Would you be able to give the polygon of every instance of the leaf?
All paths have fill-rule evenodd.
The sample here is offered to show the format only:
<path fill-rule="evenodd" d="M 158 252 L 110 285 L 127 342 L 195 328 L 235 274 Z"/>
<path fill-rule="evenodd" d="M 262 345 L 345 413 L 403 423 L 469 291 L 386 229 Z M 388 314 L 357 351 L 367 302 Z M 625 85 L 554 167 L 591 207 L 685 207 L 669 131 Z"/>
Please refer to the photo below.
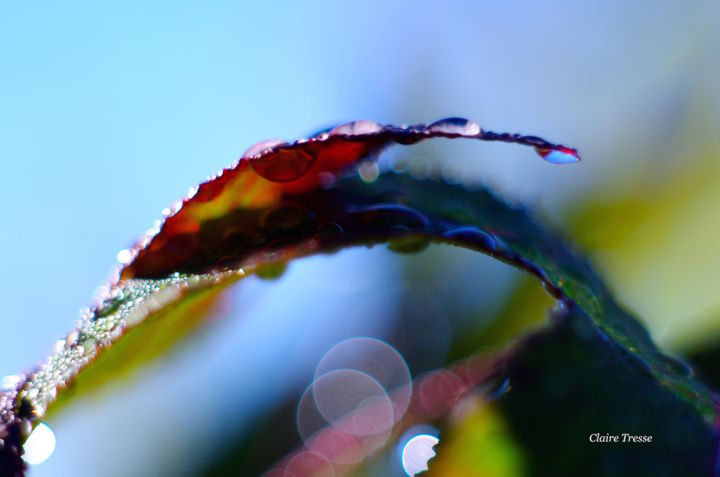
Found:
<path fill-rule="evenodd" d="M 527 466 L 533 471 L 526 475 L 575 476 L 579 475 L 612 477 L 640 475 L 663 476 L 718 475 L 713 466 L 718 438 L 712 424 L 698 409 L 695 399 L 647 370 L 648 362 L 638 359 L 637 354 L 604 335 L 580 307 L 572 305 L 555 310 L 550 327 L 523 339 L 514 349 L 506 364 L 504 376 L 511 384 L 513 390 L 497 401 L 498 409 L 524 453 Z M 620 443 L 592 444 L 587 441 L 593 433 L 617 435 Z M 623 434 L 652 437 L 652 443 L 622 443 Z"/>
<path fill-rule="evenodd" d="M 484 190 L 472 191 L 439 182 L 417 180 L 387 173 L 369 182 L 345 173 L 366 157 L 376 155 L 390 143 L 411 144 L 430 137 L 461 137 L 532 145 L 547 160 L 560 163 L 578 161 L 577 151 L 533 137 L 488 132 L 468 120 L 453 118 L 426 126 L 420 125 L 400 128 L 362 121 L 347 124 L 293 144 L 266 142 L 250 149 L 232 168 L 203 184 L 125 255 L 128 262 L 109 289 L 106 297 L 85 315 L 79 327 L 68 335 L 62 347 L 42 366 L 21 381 L 17 388 L 0 395 L 3 422 L 10 428 L 26 429 L 66 400 L 69 393 L 78 394 L 97 388 L 121 369 L 151 358 L 198 324 L 188 319 L 188 308 L 208 308 L 220 289 L 251 273 L 265 275 L 277 273 L 288 260 L 357 245 L 388 243 L 391 249 L 402 252 L 417 251 L 432 240 L 481 251 L 537 276 L 555 298 L 569 306 L 579 306 L 599 335 L 627 351 L 629 359 L 678 398 L 692 406 L 707 423 L 715 422 L 714 394 L 693 379 L 686 366 L 658 352 L 641 324 L 619 307 L 586 261 L 577 257 L 558 237 L 536 224 L 524 210 L 509 207 Z M 157 345 L 156 336 L 164 335 Z"/>
<path fill-rule="evenodd" d="M 249 231 L 258 223 L 247 222 L 243 214 L 261 210 L 269 210 L 285 198 L 328 187 L 350 166 L 356 166 L 364 158 L 377 155 L 391 143 L 408 145 L 433 137 L 456 138 L 460 137 L 488 141 L 511 142 L 535 147 L 539 155 L 549 161 L 559 163 L 578 162 L 577 150 L 550 143 L 538 137 L 484 131 L 474 122 L 460 118 L 447 118 L 431 124 L 405 127 L 382 126 L 371 121 L 356 121 L 290 144 L 280 141 L 264 141 L 250 148 L 234 166 L 220 172 L 217 176 L 202 184 L 182 203 L 175 206 L 157 234 L 151 233 L 138 243 L 128 255 L 128 261 L 133 260 L 121 271 L 121 278 L 163 278 L 175 272 L 203 273 L 209 270 L 236 265 L 259 244 L 243 243 L 222 255 L 212 249 L 212 238 L 202 231 L 204 225 L 217 221 L 237 223 L 236 235 Z M 267 218 L 270 222 L 296 219 L 297 217 L 272 216 Z M 198 257 L 196 248 L 205 248 L 204 253 Z"/>
<path fill-rule="evenodd" d="M 128 252 L 120 254 L 127 262 L 103 300 L 86 313 L 80 326 L 66 337 L 64 347 L 22 383 L 12 400 L 25 418 L 35 420 L 47 414 L 49 404 L 65 399 L 56 400 L 58 390 L 72 389 L 73 395 L 95 388 L 115 374 L 104 370 L 82 378 L 77 374 L 91 362 L 99 362 L 98 351 L 108 349 L 138 323 L 201 290 L 229 284 L 250 273 L 266 275 L 282 263 L 293 258 L 365 242 L 377 243 L 392 237 L 398 238 L 411 232 L 409 228 L 392 230 L 373 225 L 372 215 L 384 216 L 383 210 L 371 211 L 375 197 L 362 198 L 370 189 L 344 191 L 342 187 L 327 188 L 353 166 L 370 155 L 376 155 L 391 143 L 412 144 L 433 137 L 456 138 L 460 137 L 486 141 L 513 142 L 534 147 L 543 159 L 560 163 L 578 161 L 579 157 L 574 149 L 550 143 L 538 137 L 484 131 L 474 122 L 459 118 L 448 118 L 431 124 L 402 127 L 384 126 L 368 121 L 355 121 L 291 144 L 278 141 L 264 141 L 250 148 L 237 163 L 201 185 L 182 203 L 168 209 L 164 223 L 159 223 Z M 128 359 L 123 352 L 119 358 L 105 357 L 102 362 L 114 362 L 126 368 L 140 360 Z M 340 226 L 334 219 L 347 215 L 361 220 L 353 225 Z M 399 226 L 403 227 L 402 206 L 392 206 Z M 143 342 L 149 339 L 134 332 L 134 339 Z M 356 211 L 357 207 L 370 207 L 365 213 Z M 338 225 L 343 233 L 335 237 Z M 174 329 L 172 335 L 179 337 L 180 333 Z"/>

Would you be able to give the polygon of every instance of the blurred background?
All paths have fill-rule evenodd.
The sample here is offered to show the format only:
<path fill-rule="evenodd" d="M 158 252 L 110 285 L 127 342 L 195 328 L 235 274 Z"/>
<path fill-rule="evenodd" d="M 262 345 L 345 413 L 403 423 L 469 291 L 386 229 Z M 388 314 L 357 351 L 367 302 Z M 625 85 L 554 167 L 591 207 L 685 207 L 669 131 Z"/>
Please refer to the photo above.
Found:
<path fill-rule="evenodd" d="M 37 364 L 69 330 L 115 262 L 117 251 L 127 247 L 190 187 L 234 161 L 255 142 L 268 138 L 294 139 L 331 124 L 365 118 L 393 124 L 427 122 L 446 116 L 467 116 L 489 130 L 535 134 L 579 149 L 585 162 L 560 168 L 543 162 L 527 149 L 508 145 L 438 141 L 390 153 L 454 167 L 465 183 L 483 183 L 512 203 L 521 202 L 587 252 L 619 300 L 641 318 L 662 350 L 688 357 L 712 353 L 720 341 L 720 6 L 713 0 L 682 2 L 629 2 L 610 0 L 589 5 L 575 2 L 359 2 L 353 3 L 123 2 L 114 6 L 92 2 L 3 2 L 0 6 L 0 159 L 2 163 L 0 258 L 0 376 L 16 374 Z M 239 442 L 276 405 L 294 408 L 324 354 L 339 341 L 369 335 L 390 344 L 403 356 L 412 377 L 452 362 L 479 347 L 498 346 L 529 324 L 542 322 L 551 301 L 528 277 L 486 257 L 449 247 L 431 246 L 419 255 L 400 256 L 378 246 L 296 261 L 278 281 L 244 280 L 224 296 L 217 319 L 165 357 L 97 396 L 79 401 L 50 424 L 58 440 L 52 457 L 32 469 L 32 476 L 213 475 Z"/>

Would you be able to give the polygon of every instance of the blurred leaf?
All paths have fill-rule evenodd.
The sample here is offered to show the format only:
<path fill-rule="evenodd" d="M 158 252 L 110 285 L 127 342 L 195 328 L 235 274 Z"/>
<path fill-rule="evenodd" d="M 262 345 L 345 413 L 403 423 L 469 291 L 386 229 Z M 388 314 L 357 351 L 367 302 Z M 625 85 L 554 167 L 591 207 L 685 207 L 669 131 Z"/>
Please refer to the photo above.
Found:
<path fill-rule="evenodd" d="M 684 352 L 720 336 L 720 321 L 713 311 L 719 305 L 718 286 L 720 263 L 720 224 L 716 207 L 720 200 L 720 164 L 717 159 L 719 148 L 717 143 L 698 148 L 688 160 L 674 166 L 663 175 L 658 172 L 633 179 L 632 184 L 623 184 L 621 179 L 603 185 L 587 202 L 578 208 L 570 222 L 572 236 L 582 246 L 593 251 L 593 258 L 622 302 L 626 303 L 642 316 L 653 337 L 664 347 Z M 661 164 L 670 162 L 671 158 L 661 155 L 652 159 Z"/>
<path fill-rule="evenodd" d="M 525 450 L 520 448 L 504 419 L 493 406 L 483 402 L 476 402 L 469 414 L 455 424 L 451 423 L 448 430 L 443 433 L 441 444 L 436 447 L 437 456 L 430 461 L 428 476 L 463 477 L 481 477 L 485 476 L 502 477 L 511 477 L 526 475 L 524 459 Z"/>
<path fill-rule="evenodd" d="M 529 276 L 524 276 L 513 288 L 509 297 L 504 300 L 504 305 L 490 322 L 458 337 L 458 341 L 453 347 L 449 360 L 453 361 L 485 347 L 491 347 L 503 343 L 507 343 L 523 334 L 547 325 L 547 310 L 552 307 L 553 300 L 537 281 Z M 476 315 L 478 310 L 469 310 L 465 312 Z"/>

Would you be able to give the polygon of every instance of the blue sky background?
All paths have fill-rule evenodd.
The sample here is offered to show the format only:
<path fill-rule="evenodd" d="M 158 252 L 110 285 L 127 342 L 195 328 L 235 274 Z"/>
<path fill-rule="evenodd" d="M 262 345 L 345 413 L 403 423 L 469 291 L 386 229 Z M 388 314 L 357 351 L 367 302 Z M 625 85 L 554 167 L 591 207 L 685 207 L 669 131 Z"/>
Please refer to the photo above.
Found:
<path fill-rule="evenodd" d="M 132 244 L 166 206 L 184 195 L 189 187 L 232 162 L 257 140 L 274 137 L 292 139 L 333 123 L 362 118 L 395 123 L 431 121 L 444 116 L 467 116 L 489 129 L 530 132 L 580 148 L 587 159 L 582 168 L 557 168 L 543 163 L 521 148 L 471 144 L 432 145 L 420 150 L 423 154 L 479 158 L 463 167 L 512 198 L 527 200 L 553 219 L 595 185 L 616 175 L 620 165 L 636 170 L 653 167 L 647 163 L 626 164 L 627 147 L 649 148 L 670 134 L 699 90 L 717 113 L 720 9 L 716 1 L 674 2 L 629 2 L 611 0 L 590 5 L 569 1 L 533 2 L 251 2 L 79 2 L 3 1 L 0 5 L 0 216 L 3 222 L 0 237 L 0 375 L 16 373 L 35 365 L 70 328 L 79 308 L 87 304 L 96 286 L 106 278 L 118 250 Z M 131 450 L 111 460 L 111 445 L 96 444 L 86 475 L 134 455 L 151 460 L 118 424 L 143 402 L 149 416 L 161 414 L 162 393 L 154 400 L 138 392 L 106 404 L 94 404 L 65 426 L 69 443 L 34 475 L 62 475 L 84 453 L 72 442 L 89 442 L 98 431 L 93 422 L 115 427 Z M 328 293 L 304 283 L 307 276 L 329 274 L 326 257 L 297 265 L 275 288 L 261 282 L 259 294 L 273 304 L 257 306 L 254 336 L 241 326 L 230 327 L 240 336 L 276 337 L 277 316 L 288 317 L 288 328 L 306 330 L 290 320 L 294 311 L 319 314 L 318 323 L 332 323 L 348 298 L 342 294 L 319 312 L 313 299 Z M 336 265 L 360 273 L 393 273 L 393 259 L 382 251 L 343 254 Z M 355 294 L 365 313 L 377 313 L 387 297 L 378 291 Z M 288 350 L 327 346 L 308 338 L 308 342 L 276 341 L 267 350 L 268 357 Z M 182 456 L 183 443 L 169 442 L 169 455 Z M 369 328 L 348 326 L 336 334 L 373 331 Z M 158 377 L 156 390 L 174 380 Z M 169 412 L 165 422 L 176 425 L 177 415 Z M 379 293 L 370 305 L 364 293 Z M 306 353 L 309 364 L 319 351 Z"/>

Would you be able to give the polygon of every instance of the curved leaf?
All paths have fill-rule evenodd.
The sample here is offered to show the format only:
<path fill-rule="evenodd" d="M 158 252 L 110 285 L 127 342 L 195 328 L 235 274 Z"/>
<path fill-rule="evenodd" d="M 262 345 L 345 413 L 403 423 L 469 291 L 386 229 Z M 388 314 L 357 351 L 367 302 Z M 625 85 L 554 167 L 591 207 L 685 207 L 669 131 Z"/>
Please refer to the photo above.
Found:
<path fill-rule="evenodd" d="M 355 121 L 289 144 L 281 141 L 264 141 L 250 148 L 237 163 L 201 185 L 182 202 L 167 210 L 165 222 L 158 222 L 129 252 L 119 255 L 128 263 L 118 272 L 118 279 L 108 287 L 106 296 L 84 315 L 78 328 L 67 336 L 61 349 L 40 368 L 20 383 L 16 392 L 6 393 L 7 415 L 34 421 L 47 414 L 49 404 L 56 401 L 58 390 L 72 389 L 73 394 L 96 387 L 111 377 L 111 372 L 92 373 L 98 377 L 80 379 L 77 374 L 96 358 L 99 350 L 106 350 L 136 324 L 200 290 L 228 284 L 249 272 L 268 273 L 274 263 L 282 263 L 292 258 L 364 242 L 379 242 L 413 232 L 410 228 L 389 230 L 393 225 L 403 225 L 401 206 L 394 207 L 400 221 L 385 228 L 372 225 L 357 208 L 370 207 L 376 197 L 361 198 L 362 192 L 331 186 L 336 181 L 352 183 L 341 179 L 348 169 L 367 157 L 376 155 L 392 143 L 405 145 L 436 137 L 511 142 L 534 147 L 543 159 L 558 163 L 574 162 L 580 159 L 575 149 L 553 144 L 538 137 L 484 131 L 474 122 L 460 118 L 447 118 L 428 125 L 384 126 L 368 121 Z M 360 219 L 351 229 L 347 223 L 339 241 L 334 238 L 344 213 Z M 126 367 L 139 360 L 104 358 Z M 318 223 L 307 223 L 309 216 Z"/>
<path fill-rule="evenodd" d="M 659 352 L 640 323 L 618 306 L 591 267 L 567 247 L 562 239 L 536 224 L 524 210 L 510 207 L 484 190 L 474 191 L 434 181 L 418 181 L 401 175 L 385 174 L 370 182 L 343 174 L 352 166 L 392 143 L 411 144 L 430 137 L 462 137 L 533 145 L 543 157 L 554 162 L 572 162 L 578 159 L 576 151 L 535 137 L 486 132 L 470 121 L 453 118 L 425 126 L 395 127 L 360 121 L 291 144 L 266 142 L 252 148 L 237 164 L 199 187 L 194 194 L 169 212 L 166 220 L 148 233 L 127 255 L 127 263 L 108 290 L 107 296 L 84 316 L 79 327 L 68 335 L 57 352 L 42 366 L 23 379 L 15 389 L 0 394 L 0 413 L 7 429 L 21 429 L 20 436 L 26 436 L 30 426 L 68 396 L 96 388 L 122 368 L 132 364 L 131 355 L 145 361 L 198 324 L 185 318 L 184 307 L 207 308 L 219 290 L 249 273 L 268 274 L 291 259 L 353 246 L 389 243 L 392 250 L 413 252 L 432 240 L 481 251 L 536 275 L 555 298 L 583 310 L 599 335 L 623 348 L 633 365 L 695 409 L 708 425 L 716 421 L 714 394 L 694 380 L 687 366 Z M 170 339 L 155 343 L 153 336 L 172 329 Z"/>
<path fill-rule="evenodd" d="M 567 163 L 580 161 L 576 150 L 532 136 L 484 131 L 474 122 L 461 118 L 447 118 L 428 125 L 418 125 L 401 127 L 385 126 L 369 121 L 355 121 L 289 144 L 282 141 L 263 141 L 250 148 L 240 160 L 197 188 L 181 203 L 168 210 L 168 216 L 160 228 L 153 230 L 136 245 L 127 256 L 128 265 L 121 271 L 121 278 L 162 278 L 178 271 L 202 272 L 231 264 L 236 255 L 218 256 L 226 262 L 198 262 L 195 255 L 195 246 L 206 246 L 203 242 L 207 237 L 198 233 L 205 223 L 234 221 L 249 230 L 251 224 L 245 225 L 241 211 L 268 210 L 288 196 L 296 196 L 321 188 L 328 188 L 349 166 L 355 166 L 364 158 L 376 156 L 391 143 L 409 145 L 430 138 L 466 138 L 487 141 L 510 142 L 534 147 L 541 157 L 554 163 Z M 252 251 L 252 244 L 242 244 L 246 247 L 235 252 L 247 253 Z"/>

